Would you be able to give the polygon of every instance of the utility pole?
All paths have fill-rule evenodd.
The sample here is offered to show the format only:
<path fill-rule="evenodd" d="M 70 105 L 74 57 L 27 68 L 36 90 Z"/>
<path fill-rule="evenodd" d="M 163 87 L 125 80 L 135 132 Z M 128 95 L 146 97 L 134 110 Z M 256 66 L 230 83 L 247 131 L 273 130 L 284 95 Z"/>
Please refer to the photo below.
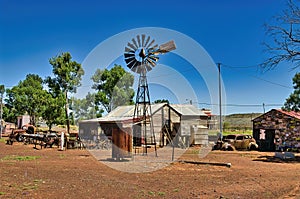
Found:
<path fill-rule="evenodd" d="M 222 100 L 221 85 L 221 68 L 220 70 L 221 63 L 217 63 L 218 68 L 219 82 L 219 113 L 220 123 L 219 121 L 220 127 L 220 139 L 224 138 L 223 137 L 222 126 Z"/>
<path fill-rule="evenodd" d="M 5 89 L 4 85 L 0 85 L 0 95 L 1 99 L 0 104 L 0 138 L 2 138 L 2 133 L 3 129 L 2 122 L 3 108 L 3 102 L 2 104 L 3 99 L 3 95 L 5 91 Z"/>

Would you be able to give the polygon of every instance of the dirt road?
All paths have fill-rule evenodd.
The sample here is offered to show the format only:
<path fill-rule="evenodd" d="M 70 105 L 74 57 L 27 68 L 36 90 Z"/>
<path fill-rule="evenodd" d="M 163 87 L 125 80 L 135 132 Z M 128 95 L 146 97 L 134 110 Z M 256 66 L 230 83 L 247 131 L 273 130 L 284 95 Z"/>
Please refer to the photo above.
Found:
<path fill-rule="evenodd" d="M 75 150 L 60 151 L 56 148 L 49 148 L 40 150 L 34 149 L 32 145 L 24 145 L 18 142 L 12 146 L 0 143 L 0 198 L 243 198 L 300 198 L 300 154 L 297 154 L 297 160 L 284 162 L 273 157 L 274 153 L 246 152 L 228 152 L 214 151 L 204 158 L 200 158 L 197 154 L 198 148 L 191 148 L 179 159 L 184 160 L 218 163 L 231 163 L 231 167 L 175 162 L 161 169 L 152 172 L 130 173 L 114 169 L 102 163 L 87 150 Z"/>

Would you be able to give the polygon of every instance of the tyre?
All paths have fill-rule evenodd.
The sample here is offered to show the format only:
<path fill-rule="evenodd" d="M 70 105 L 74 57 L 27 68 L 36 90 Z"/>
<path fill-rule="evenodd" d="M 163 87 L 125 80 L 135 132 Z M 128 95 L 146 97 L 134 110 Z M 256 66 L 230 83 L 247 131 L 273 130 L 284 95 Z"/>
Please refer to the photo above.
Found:
<path fill-rule="evenodd" d="M 19 134 L 16 136 L 16 140 L 19 142 L 23 142 L 24 138 L 21 134 Z"/>
<path fill-rule="evenodd" d="M 234 146 L 230 145 L 227 147 L 227 151 L 235 151 L 236 150 Z"/>
<path fill-rule="evenodd" d="M 257 150 L 257 146 L 254 144 L 250 144 L 249 149 L 250 151 L 255 150 Z"/>

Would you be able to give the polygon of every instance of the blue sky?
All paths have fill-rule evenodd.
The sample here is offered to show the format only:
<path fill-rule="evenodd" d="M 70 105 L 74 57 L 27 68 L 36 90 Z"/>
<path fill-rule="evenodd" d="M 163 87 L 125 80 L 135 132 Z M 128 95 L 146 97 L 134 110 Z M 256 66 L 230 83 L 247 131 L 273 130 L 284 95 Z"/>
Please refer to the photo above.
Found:
<path fill-rule="evenodd" d="M 75 60 L 81 63 L 96 46 L 103 41 L 121 32 L 136 28 L 147 27 L 159 27 L 171 29 L 182 33 L 192 38 L 202 46 L 216 63 L 221 62 L 222 77 L 226 93 L 226 113 L 251 112 L 263 112 L 262 103 L 266 104 L 266 110 L 279 107 L 271 104 L 283 104 L 285 100 L 292 91 L 292 78 L 297 71 L 291 71 L 288 64 L 282 64 L 274 70 L 262 73 L 255 66 L 267 58 L 267 54 L 263 53 L 262 42 L 268 39 L 264 31 L 263 24 L 272 21 L 272 17 L 281 12 L 285 6 L 286 0 L 254 0 L 250 1 L 232 0 L 210 0 L 160 1 L 156 0 L 150 1 L 99 1 L 85 0 L 73 1 L 55 0 L 47 1 L 29 0 L 25 1 L 9 0 L 0 0 L 0 84 L 4 84 L 8 88 L 16 85 L 20 80 L 24 80 L 26 75 L 30 73 L 38 74 L 43 78 L 52 74 L 52 69 L 48 62 L 49 58 L 53 57 L 62 52 L 70 52 Z M 208 93 L 199 77 L 193 78 L 193 74 L 187 74 L 189 81 L 199 85 L 197 92 L 198 99 L 191 99 L 196 106 L 209 108 L 210 100 L 205 97 Z M 168 96 L 162 96 L 162 92 L 154 85 L 151 91 L 153 99 L 160 98 L 168 98 Z M 176 61 L 175 67 L 179 72 L 181 67 L 189 67 L 182 61 Z M 164 65 L 171 59 L 167 58 L 160 60 Z M 186 99 L 194 98 L 188 95 Z M 258 105 L 256 106 L 242 106 L 244 105 Z"/>

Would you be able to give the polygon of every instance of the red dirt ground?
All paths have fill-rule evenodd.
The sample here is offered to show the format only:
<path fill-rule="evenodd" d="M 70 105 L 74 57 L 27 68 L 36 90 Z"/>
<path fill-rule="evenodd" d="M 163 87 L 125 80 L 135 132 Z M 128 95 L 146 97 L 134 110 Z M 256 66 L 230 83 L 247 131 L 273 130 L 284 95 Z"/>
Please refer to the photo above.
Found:
<path fill-rule="evenodd" d="M 229 167 L 175 162 L 164 168 L 153 172 L 141 173 L 128 173 L 115 170 L 100 162 L 86 150 L 79 150 L 75 149 L 63 151 L 58 151 L 56 147 L 39 150 L 34 149 L 32 145 L 25 145 L 18 143 L 11 146 L 0 142 L 0 198 L 243 198 L 300 198 L 300 153 L 294 161 L 284 161 L 274 158 L 274 153 L 250 152 L 228 152 L 214 151 L 204 158 L 200 159 L 195 153 L 198 148 L 191 148 L 180 158 L 184 160 L 225 163 L 229 162 L 233 165 Z M 14 160 L 15 156 L 36 156 L 40 158 L 33 160 Z"/>

